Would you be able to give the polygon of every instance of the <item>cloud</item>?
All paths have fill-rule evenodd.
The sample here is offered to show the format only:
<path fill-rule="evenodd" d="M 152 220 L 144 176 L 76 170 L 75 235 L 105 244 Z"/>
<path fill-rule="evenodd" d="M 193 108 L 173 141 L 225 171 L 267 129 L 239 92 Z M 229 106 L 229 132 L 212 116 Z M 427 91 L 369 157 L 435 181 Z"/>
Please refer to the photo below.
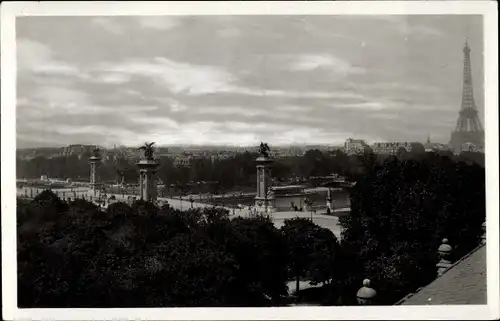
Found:
<path fill-rule="evenodd" d="M 136 18 L 136 20 L 142 28 L 154 29 L 164 31 L 172 29 L 176 27 L 180 24 L 182 18 L 173 16 L 141 16 Z"/>
<path fill-rule="evenodd" d="M 304 112 L 311 111 L 312 108 L 310 107 L 303 106 L 289 105 L 285 105 L 283 106 L 278 106 L 277 105 L 276 110 L 286 112 Z"/>
<path fill-rule="evenodd" d="M 184 143 L 256 144 L 260 139 L 275 144 L 290 142 L 340 143 L 347 137 L 374 138 L 381 140 L 403 140 L 431 136 L 448 138 L 458 115 L 461 93 L 463 30 L 470 30 L 475 85 L 480 89 L 482 76 L 482 33 L 468 17 L 372 16 L 355 17 L 319 16 L 289 17 L 285 16 L 151 17 L 40 17 L 19 19 L 16 26 L 18 40 L 17 129 L 23 144 L 40 144 L 40 136 L 52 144 L 108 142 L 115 144 L 137 144 L 149 139 L 161 144 Z M 85 128 L 80 130 L 69 129 L 74 126 Z M 482 98 L 478 89 L 476 99 Z"/>
<path fill-rule="evenodd" d="M 136 76 L 148 77 L 167 86 L 171 92 L 176 93 L 184 92 L 188 94 L 196 95 L 221 91 L 230 83 L 234 80 L 234 76 L 223 69 L 211 66 L 196 65 L 178 62 L 162 57 L 158 57 L 148 60 L 129 60 L 119 63 L 102 63 L 98 69 L 118 74 L 121 73 Z"/>
<path fill-rule="evenodd" d="M 48 112 L 52 111 L 53 112 L 80 113 L 91 112 L 85 109 L 90 105 L 89 95 L 78 90 L 60 87 L 48 86 L 39 86 L 28 96 L 35 101 L 39 102 L 41 108 L 45 109 Z"/>
<path fill-rule="evenodd" d="M 311 140 L 322 144 L 336 144 L 345 140 L 346 136 L 348 138 L 350 133 L 346 132 L 338 132 L 334 133 L 327 131 L 323 129 L 306 127 L 301 127 L 289 130 L 272 134 L 271 139 L 278 144 L 286 145 L 295 144 L 310 144 Z"/>
<path fill-rule="evenodd" d="M 63 62 L 49 61 L 50 62 L 45 62 L 45 64 L 34 67 L 32 71 L 35 73 L 44 75 L 63 76 L 75 76 L 83 78 L 88 78 L 85 74 L 80 72 L 77 67 Z"/>
<path fill-rule="evenodd" d="M 252 129 L 259 130 L 265 127 L 278 130 L 283 126 L 288 127 L 290 123 L 299 124 L 320 123 L 325 120 L 310 115 L 307 111 L 311 109 L 299 106 L 278 106 L 272 109 L 254 108 L 246 108 L 238 106 L 205 106 L 198 109 L 198 116 L 214 116 L 214 120 L 222 121 L 226 119 L 231 119 L 230 129 L 234 129 L 235 125 L 239 130 L 248 130 L 248 123 Z M 263 125 L 256 125 L 263 120 L 266 120 L 274 123 Z M 245 128 L 241 128 L 237 126 L 242 126 Z"/>
<path fill-rule="evenodd" d="M 377 102 L 378 101 L 370 101 L 361 103 L 341 104 L 336 104 L 332 105 L 334 109 L 335 108 L 340 108 L 355 109 L 364 110 L 377 111 L 389 109 L 395 107 L 393 104 Z"/>
<path fill-rule="evenodd" d="M 180 124 L 176 121 L 171 118 L 167 117 L 147 117 L 147 115 L 142 116 L 138 117 L 137 116 L 131 119 L 134 123 L 146 125 L 151 126 L 155 126 L 159 125 L 163 128 L 174 129 L 180 129 Z"/>
<path fill-rule="evenodd" d="M 388 22 L 392 24 L 396 31 L 403 35 L 410 36 L 410 35 L 427 36 L 442 36 L 442 31 L 436 28 L 425 25 L 419 23 L 415 23 L 411 16 L 401 15 L 390 15 L 386 16 L 372 16 L 376 19 Z"/>
<path fill-rule="evenodd" d="M 233 121 L 228 121 L 221 123 L 221 126 L 231 131 L 249 131 L 263 133 L 267 133 L 277 131 L 289 130 L 295 127 L 291 124 L 281 124 L 265 122 L 259 122 L 253 123 Z"/>
<path fill-rule="evenodd" d="M 348 74 L 361 74 L 365 73 L 365 69 L 358 67 L 352 65 L 348 62 L 330 54 L 313 54 L 311 55 L 304 55 L 300 56 L 290 65 L 290 69 L 294 71 L 311 71 L 321 69 L 327 70 L 334 73 L 347 75 Z"/>
<path fill-rule="evenodd" d="M 119 110 L 114 106 L 96 104 L 88 93 L 76 89 L 52 86 L 38 86 L 27 96 L 18 97 L 17 102 L 17 115 L 22 119 L 28 118 L 41 119 L 45 121 L 50 121 L 50 117 L 64 115 L 111 115 L 122 114 L 135 115 L 147 112 L 156 111 L 159 107 L 152 105 L 120 105 Z"/>
<path fill-rule="evenodd" d="M 123 84 L 129 82 L 131 79 L 131 75 L 123 73 L 100 73 L 95 77 L 91 78 L 91 81 L 96 82 L 111 84 Z"/>
<path fill-rule="evenodd" d="M 189 107 L 185 105 L 180 103 L 180 102 L 174 100 L 170 100 L 170 105 L 169 103 L 170 111 L 173 112 L 178 112 L 185 111 L 189 109 Z"/>
<path fill-rule="evenodd" d="M 120 35 L 124 33 L 124 28 L 118 23 L 113 19 L 117 19 L 116 18 L 103 16 L 104 17 L 97 17 L 92 19 L 92 23 L 93 23 L 107 31 L 113 34 L 115 34 Z"/>
<path fill-rule="evenodd" d="M 54 53 L 52 49 L 42 43 L 29 39 L 22 38 L 17 40 L 17 69 L 21 76 L 25 76 L 30 74 L 34 74 L 42 76 L 65 76 L 83 79 L 88 79 L 88 75 L 82 71 L 75 65 L 54 58 Z"/>
<path fill-rule="evenodd" d="M 415 25 L 405 30 L 406 33 L 411 34 L 429 35 L 434 36 L 442 36 L 442 32 L 440 30 L 423 25 Z"/>
<path fill-rule="evenodd" d="M 264 115 L 268 114 L 268 110 L 252 108 L 246 108 L 238 106 L 204 106 L 198 110 L 198 114 L 205 114 L 222 115 L 227 116 L 236 115 L 246 117 L 264 116 Z"/>
<path fill-rule="evenodd" d="M 18 70 L 22 70 L 26 69 L 31 70 L 39 65 L 51 60 L 52 52 L 48 47 L 39 42 L 29 39 L 20 38 L 16 40 L 17 54 L 17 64 Z"/>
<path fill-rule="evenodd" d="M 400 119 L 400 115 L 399 114 L 391 113 L 375 113 L 370 115 L 369 116 L 369 117 L 377 119 L 388 120 L 392 121 L 396 121 Z"/>
<path fill-rule="evenodd" d="M 326 99 L 335 98 L 360 98 L 360 95 L 352 92 L 338 91 L 330 92 L 282 90 L 269 88 L 260 88 L 242 85 L 240 79 L 222 67 L 184 63 L 163 57 L 156 57 L 151 59 L 137 60 L 128 60 L 116 63 L 102 63 L 96 68 L 105 74 L 111 74 L 124 82 L 134 76 L 145 77 L 165 86 L 174 94 L 179 94 L 195 96 L 218 93 L 225 94 L 237 94 L 241 95 L 270 97 Z M 360 68 L 351 66 L 343 61 L 331 59 L 330 68 L 337 73 L 358 73 L 363 72 Z M 338 67 L 333 68 L 334 64 Z M 301 69 L 305 70 L 303 65 Z"/>
<path fill-rule="evenodd" d="M 217 34 L 219 37 L 226 38 L 230 38 L 237 37 L 241 35 L 241 31 L 240 30 L 236 28 L 232 28 L 228 27 L 229 28 L 223 28 L 219 30 L 217 30 Z"/>
<path fill-rule="evenodd" d="M 162 145 L 183 144 L 187 141 L 191 144 L 214 144 L 238 141 L 238 134 L 234 135 L 220 132 L 218 128 L 220 124 L 210 121 L 195 121 L 187 122 L 175 128 L 164 126 L 164 122 L 174 124 L 170 118 L 161 117 L 151 121 L 150 118 L 143 120 L 143 125 L 147 125 L 146 129 L 141 131 L 141 136 L 124 136 L 119 141 L 129 146 L 137 145 L 145 141 L 155 141 Z"/>
<path fill-rule="evenodd" d="M 393 91 L 398 90 L 403 91 L 407 91 L 419 93 L 439 93 L 440 89 L 435 86 L 424 84 L 414 84 L 407 82 L 403 83 L 389 82 L 391 83 L 381 82 L 371 83 L 359 84 L 355 85 L 359 88 L 362 88 L 368 90 L 373 90 L 378 91 L 382 90 Z"/>

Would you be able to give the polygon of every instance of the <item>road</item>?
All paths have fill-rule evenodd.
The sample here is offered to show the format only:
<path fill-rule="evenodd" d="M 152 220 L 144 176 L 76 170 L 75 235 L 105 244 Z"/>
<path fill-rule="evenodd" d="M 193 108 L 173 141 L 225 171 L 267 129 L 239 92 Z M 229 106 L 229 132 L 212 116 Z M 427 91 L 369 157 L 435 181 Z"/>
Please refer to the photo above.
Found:
<path fill-rule="evenodd" d="M 340 241 L 341 235 L 341 227 L 338 223 L 338 216 L 328 215 L 317 213 L 312 215 L 313 222 L 323 227 L 330 229 L 337 237 Z M 204 203 L 196 202 L 191 203 L 186 199 L 169 198 L 159 197 L 158 200 L 160 204 L 167 202 L 174 208 L 180 210 L 186 210 L 192 207 L 195 208 L 200 208 L 211 207 L 212 205 Z M 311 218 L 311 212 L 303 212 L 287 211 L 285 212 L 278 212 L 268 213 L 277 228 L 283 226 L 285 220 L 297 217 Z M 53 190 L 59 197 L 67 199 L 70 196 L 72 200 L 75 195 L 79 198 L 85 197 L 85 199 L 89 200 L 91 195 L 95 199 L 94 193 L 87 188 L 65 188 L 61 189 Z M 223 207 L 227 209 L 232 217 L 248 217 L 252 214 L 248 207 L 241 209 L 235 209 L 228 207 Z M 125 195 L 125 197 L 121 194 L 107 194 L 108 199 L 112 196 L 116 197 L 116 201 L 122 201 L 127 202 L 129 197 L 137 197 L 132 195 Z M 18 196 L 31 196 L 30 187 L 23 187 L 22 189 L 18 188 L 17 191 Z M 347 208 L 343 209 L 338 209 L 333 212 L 343 212 L 349 209 Z M 32 195 L 36 195 L 36 190 L 35 188 Z M 37 190 L 41 192 L 42 188 Z M 107 207 L 108 203 L 103 206 Z"/>
<path fill-rule="evenodd" d="M 338 216 L 319 214 L 313 214 L 312 216 L 313 222 L 323 227 L 330 229 L 337 237 L 340 241 L 341 233 L 341 227 L 338 223 Z M 311 212 L 303 212 L 287 211 L 285 212 L 278 212 L 268 213 L 277 228 L 283 226 L 285 220 L 297 217 L 311 218 Z M 174 209 L 185 210 L 192 207 L 189 201 L 169 198 L 157 198 L 161 202 L 167 201 Z M 228 207 L 224 207 L 228 210 L 232 217 L 249 217 L 251 214 L 249 208 L 239 209 L 233 209 Z M 213 206 L 208 204 L 193 202 L 193 208 L 203 208 Z M 339 212 L 347 210 L 345 209 L 338 209 Z"/>

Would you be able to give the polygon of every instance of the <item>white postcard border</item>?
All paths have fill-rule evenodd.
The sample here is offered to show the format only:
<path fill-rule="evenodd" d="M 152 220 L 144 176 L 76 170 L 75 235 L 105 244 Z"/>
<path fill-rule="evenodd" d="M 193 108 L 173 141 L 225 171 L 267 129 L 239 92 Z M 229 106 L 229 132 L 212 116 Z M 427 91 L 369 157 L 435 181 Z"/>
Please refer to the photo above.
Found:
<path fill-rule="evenodd" d="M 225 320 L 278 319 L 340 319 L 344 320 L 361 319 L 385 320 L 392 319 L 491 319 L 500 317 L 499 260 L 499 225 L 498 120 L 498 22 L 496 1 L 366 1 L 338 2 L 150 2 L 47 2 L 24 2 L 2 3 L 1 12 L 1 164 L 2 248 L 3 315 L 5 319 L 50 319 L 55 320 L 124 319 L 205 320 L 210 319 Z M 163 14 L 174 15 L 315 15 L 348 15 L 417 14 L 479 14 L 484 16 L 485 59 L 485 103 L 487 214 L 487 248 L 488 306 L 413 306 L 361 307 L 304 307 L 282 308 L 189 308 L 119 309 L 17 309 L 16 221 L 15 160 L 16 132 L 15 113 L 16 91 L 15 16 L 44 15 L 158 15 Z"/>

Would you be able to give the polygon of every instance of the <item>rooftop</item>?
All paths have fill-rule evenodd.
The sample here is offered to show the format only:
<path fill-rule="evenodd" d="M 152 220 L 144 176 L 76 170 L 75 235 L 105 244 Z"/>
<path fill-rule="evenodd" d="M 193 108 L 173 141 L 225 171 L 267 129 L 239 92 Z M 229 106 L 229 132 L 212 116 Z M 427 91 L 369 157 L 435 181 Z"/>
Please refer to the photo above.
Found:
<path fill-rule="evenodd" d="M 473 304 L 487 304 L 487 297 L 486 258 L 486 246 L 482 245 L 470 253 L 452 266 L 448 271 L 428 285 L 416 292 L 415 294 L 408 296 L 399 302 L 398 305 L 435 305 L 446 304 L 450 305 Z"/>

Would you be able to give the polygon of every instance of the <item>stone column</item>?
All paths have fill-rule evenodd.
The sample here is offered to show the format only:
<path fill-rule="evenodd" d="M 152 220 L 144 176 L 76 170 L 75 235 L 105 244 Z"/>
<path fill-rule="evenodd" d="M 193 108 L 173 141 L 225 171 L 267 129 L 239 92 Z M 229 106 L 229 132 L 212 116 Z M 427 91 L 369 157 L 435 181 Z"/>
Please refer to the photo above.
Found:
<path fill-rule="evenodd" d="M 144 199 L 144 195 L 143 193 L 144 189 L 143 185 L 144 187 L 144 181 L 143 176 L 144 176 L 142 172 L 140 172 L 139 175 L 139 196 L 142 201 Z"/>
<path fill-rule="evenodd" d="M 437 269 L 438 277 L 443 275 L 452 265 L 451 256 L 452 251 L 452 247 L 448 244 L 448 238 L 447 240 L 446 238 L 442 240 L 442 243 L 438 249 L 440 260 L 436 265 Z"/>
<path fill-rule="evenodd" d="M 357 295 L 357 301 L 359 305 L 372 305 L 377 294 L 377 293 L 374 289 L 370 287 L 370 283 L 371 283 L 369 279 L 365 279 L 363 282 L 363 287 L 358 290 Z"/>
<path fill-rule="evenodd" d="M 137 165 L 139 169 L 139 174 L 140 179 L 139 186 L 139 193 L 140 199 L 150 202 L 157 202 L 157 193 L 156 174 L 159 164 L 156 160 L 152 160 L 142 159 Z"/>
<path fill-rule="evenodd" d="M 257 165 L 256 164 L 257 174 L 257 187 L 255 201 L 255 207 L 261 211 L 268 212 L 274 209 L 273 202 L 274 204 L 274 199 L 272 196 L 272 192 L 269 196 L 269 192 L 271 173 L 271 168 L 273 160 L 266 155 L 262 155 L 256 159 Z"/>
<path fill-rule="evenodd" d="M 101 162 L 101 158 L 99 154 L 96 152 L 93 156 L 89 158 L 90 170 L 90 187 L 93 192 L 94 196 L 96 195 L 101 186 L 98 170 Z"/>

